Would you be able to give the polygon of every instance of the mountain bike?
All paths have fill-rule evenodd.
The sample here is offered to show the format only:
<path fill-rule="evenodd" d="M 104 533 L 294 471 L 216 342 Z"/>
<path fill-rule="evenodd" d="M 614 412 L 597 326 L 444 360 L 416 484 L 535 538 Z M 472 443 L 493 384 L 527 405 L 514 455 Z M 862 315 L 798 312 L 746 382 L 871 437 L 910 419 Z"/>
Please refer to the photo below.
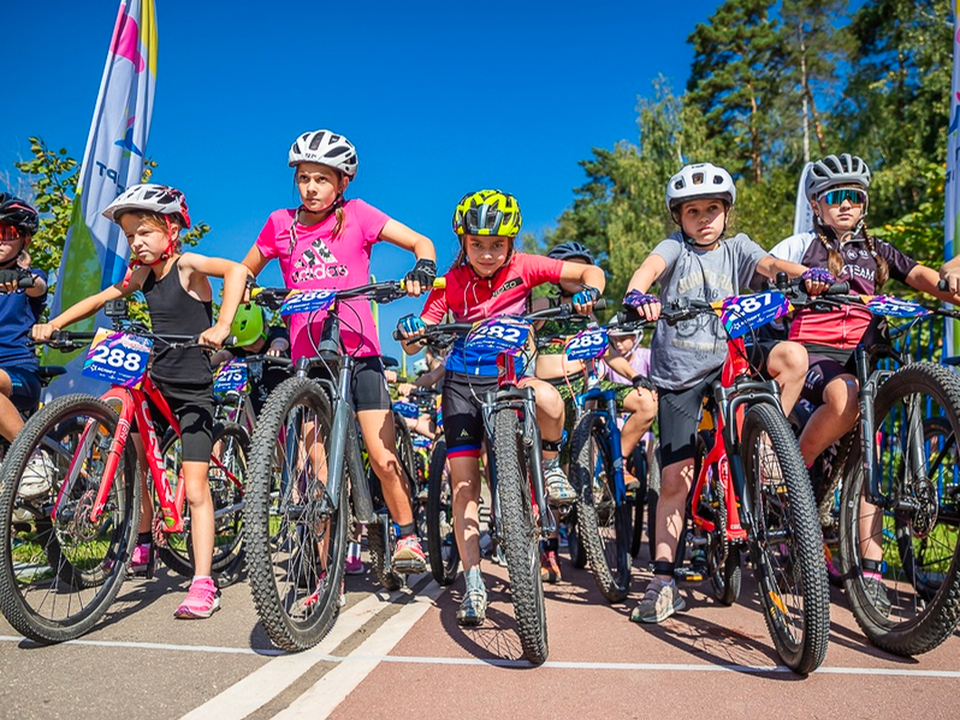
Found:
<path fill-rule="evenodd" d="M 557 522 L 545 495 L 540 429 L 537 423 L 535 392 L 533 388 L 520 386 L 524 362 L 519 359 L 525 352 L 532 333 L 532 321 L 554 317 L 571 317 L 571 305 L 562 305 L 519 316 L 498 316 L 475 324 L 461 323 L 430 325 L 423 331 L 426 339 L 449 334 L 464 335 L 465 346 L 482 354 L 495 355 L 499 372 L 497 389 L 487 392 L 480 400 L 490 457 L 493 515 L 497 539 L 505 552 L 515 617 L 524 657 L 533 664 L 543 664 L 548 654 L 546 611 L 540 568 L 539 541 L 557 530 Z M 404 339 L 395 333 L 395 339 Z"/>
<path fill-rule="evenodd" d="M 624 479 L 617 406 L 617 390 L 601 388 L 596 361 L 607 352 L 609 344 L 606 329 L 598 327 L 589 327 L 568 340 L 564 346 L 567 359 L 582 362 L 586 390 L 574 398 L 578 416 L 572 435 L 570 461 L 571 482 L 577 493 L 577 535 L 584 548 L 590 570 L 602 594 L 609 602 L 621 602 L 628 596 L 631 581 L 634 505 L 628 501 Z"/>
<path fill-rule="evenodd" d="M 258 614 L 273 644 L 294 651 L 312 647 L 326 635 L 338 616 L 350 521 L 368 525 L 368 542 L 376 565 L 388 573 L 392 557 L 393 524 L 376 510 L 367 478 L 350 385 L 357 360 L 342 348 L 341 329 L 353 316 L 340 317 L 344 301 L 360 297 L 383 303 L 405 296 L 402 282 L 389 281 L 343 290 L 290 290 L 283 288 L 254 288 L 253 301 L 286 313 L 327 311 L 313 357 L 297 360 L 293 376 L 274 389 L 260 415 L 251 440 L 250 486 L 246 520 L 251 589 Z"/>
<path fill-rule="evenodd" d="M 141 490 L 136 453 L 129 437 L 134 421 L 142 439 L 158 511 L 154 519 L 154 548 L 166 544 L 173 569 L 183 572 L 189 553 L 190 522 L 183 480 L 165 465 L 165 456 L 153 416 L 154 408 L 177 435 L 178 421 L 146 372 L 151 342 L 175 348 L 200 347 L 192 337 L 155 334 L 115 316 L 113 334 L 58 332 L 47 344 L 69 352 L 94 339 L 87 363 L 109 368 L 116 382 L 102 397 L 75 393 L 55 399 L 33 415 L 13 442 L 0 474 L 0 531 L 4 544 L 0 567 L 0 610 L 15 629 L 39 643 L 56 643 L 74 639 L 91 629 L 107 610 L 122 585 L 136 540 L 140 514 Z M 236 437 L 217 435 L 221 448 L 233 448 L 223 456 L 211 456 L 211 487 L 217 519 L 213 569 L 233 576 L 242 559 L 245 447 Z M 26 502 L 17 491 L 28 464 L 40 458 L 50 483 L 49 491 Z M 27 530 L 13 520 L 17 508 L 27 509 L 31 520 Z"/>
<path fill-rule="evenodd" d="M 957 435 L 960 430 L 960 382 L 955 373 L 937 363 L 917 362 L 895 351 L 886 332 L 881 341 L 858 345 L 853 355 L 859 386 L 860 417 L 856 428 L 841 442 L 850 452 L 823 494 L 830 502 L 840 476 L 839 531 L 839 570 L 857 623 L 873 644 L 896 655 L 915 655 L 932 650 L 952 635 L 960 622 L 960 576 L 958 550 L 960 535 L 960 481 L 957 463 Z M 902 318 L 909 325 L 932 314 L 960 319 L 960 312 L 887 296 L 844 296 L 819 299 L 793 298 L 793 305 L 829 310 L 843 305 L 858 306 L 878 318 Z M 882 369 L 880 359 L 889 358 L 897 369 Z"/>
<path fill-rule="evenodd" d="M 744 336 L 787 312 L 788 304 L 783 294 L 774 291 L 725 299 L 720 307 L 701 301 L 681 299 L 664 309 L 661 316 L 668 324 L 720 312 L 720 321 L 728 337 L 728 354 L 713 392 L 717 410 L 713 438 L 694 485 L 690 509 L 693 521 L 707 536 L 707 563 L 717 597 L 727 603 L 739 592 L 740 552 L 748 549 L 758 584 L 760 602 L 774 646 L 785 664 L 799 674 L 811 673 L 822 663 L 827 648 L 829 629 L 829 600 L 823 550 L 811 487 L 798 446 L 780 405 L 778 383 L 757 378 L 745 345 Z"/>

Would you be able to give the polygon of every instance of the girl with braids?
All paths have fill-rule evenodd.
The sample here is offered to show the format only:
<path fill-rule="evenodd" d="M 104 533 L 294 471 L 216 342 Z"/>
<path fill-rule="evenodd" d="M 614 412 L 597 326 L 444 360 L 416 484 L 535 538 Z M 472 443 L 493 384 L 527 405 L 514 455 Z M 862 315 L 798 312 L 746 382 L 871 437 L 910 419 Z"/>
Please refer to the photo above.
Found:
<path fill-rule="evenodd" d="M 845 153 L 839 156 L 830 155 L 816 162 L 811 169 L 804 190 L 814 212 L 813 231 L 792 236 L 777 244 L 769 253 L 775 257 L 828 271 L 828 281 L 849 281 L 851 293 L 869 295 L 879 294 L 887 280 L 892 278 L 948 302 L 958 302 L 955 295 L 937 290 L 938 272 L 918 263 L 889 243 L 869 235 L 865 221 L 871 172 L 862 159 Z M 865 308 L 846 305 L 828 312 L 799 311 L 791 323 L 789 338 L 807 346 L 810 366 L 801 396 L 818 407 L 801 434 L 800 447 L 807 467 L 825 450 L 855 426 L 858 419 L 858 385 L 852 363 L 853 351 L 860 342 L 869 342 L 879 328 Z"/>

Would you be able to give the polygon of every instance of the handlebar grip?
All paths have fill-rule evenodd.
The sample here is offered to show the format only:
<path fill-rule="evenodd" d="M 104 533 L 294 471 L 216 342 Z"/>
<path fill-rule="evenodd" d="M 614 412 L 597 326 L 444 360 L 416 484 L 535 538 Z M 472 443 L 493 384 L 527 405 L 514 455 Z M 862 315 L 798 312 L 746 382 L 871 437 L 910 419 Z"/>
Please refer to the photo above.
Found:
<path fill-rule="evenodd" d="M 19 278 L 18 283 L 18 288 L 30 288 L 34 286 L 36 278 L 34 275 L 30 274 L 29 275 L 25 275 Z"/>
<path fill-rule="evenodd" d="M 828 288 L 825 295 L 844 295 L 850 293 L 850 285 L 849 281 L 841 281 L 835 283 Z"/>
<path fill-rule="evenodd" d="M 606 306 L 606 302 L 605 298 L 600 297 L 597 301 L 594 306 L 594 310 L 603 310 Z"/>
<path fill-rule="evenodd" d="M 432 286 L 432 288 L 437 289 L 444 289 L 446 286 L 446 279 L 445 275 L 434 279 Z M 406 290 L 406 282 L 404 278 L 398 281 L 401 290 Z"/>
<path fill-rule="evenodd" d="M 949 291 L 949 286 L 948 282 L 944 279 L 940 279 L 937 283 L 937 290 L 942 291 Z"/>

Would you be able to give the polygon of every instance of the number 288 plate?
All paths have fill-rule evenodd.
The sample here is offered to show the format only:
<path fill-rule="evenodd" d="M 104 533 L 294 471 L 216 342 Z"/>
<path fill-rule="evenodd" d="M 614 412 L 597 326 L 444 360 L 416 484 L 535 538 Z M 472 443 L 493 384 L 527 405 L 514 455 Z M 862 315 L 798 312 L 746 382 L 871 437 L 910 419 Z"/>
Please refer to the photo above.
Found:
<path fill-rule="evenodd" d="M 153 343 L 151 339 L 120 332 L 115 332 L 106 328 L 99 328 L 88 352 L 82 372 L 84 376 L 90 377 L 123 387 L 139 388 L 145 375 Z"/>

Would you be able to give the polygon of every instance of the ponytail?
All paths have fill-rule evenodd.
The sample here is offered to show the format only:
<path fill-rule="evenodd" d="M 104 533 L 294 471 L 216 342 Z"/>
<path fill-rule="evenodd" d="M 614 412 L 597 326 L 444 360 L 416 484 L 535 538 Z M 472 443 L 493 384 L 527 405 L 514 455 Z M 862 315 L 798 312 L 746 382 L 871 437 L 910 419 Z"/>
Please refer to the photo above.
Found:
<path fill-rule="evenodd" d="M 875 285 L 874 292 L 879 294 L 883 286 L 889 278 L 889 266 L 885 259 L 879 255 L 874 238 L 870 235 L 864 222 L 861 222 L 861 228 L 869 251 L 877 266 L 875 278 Z"/>

